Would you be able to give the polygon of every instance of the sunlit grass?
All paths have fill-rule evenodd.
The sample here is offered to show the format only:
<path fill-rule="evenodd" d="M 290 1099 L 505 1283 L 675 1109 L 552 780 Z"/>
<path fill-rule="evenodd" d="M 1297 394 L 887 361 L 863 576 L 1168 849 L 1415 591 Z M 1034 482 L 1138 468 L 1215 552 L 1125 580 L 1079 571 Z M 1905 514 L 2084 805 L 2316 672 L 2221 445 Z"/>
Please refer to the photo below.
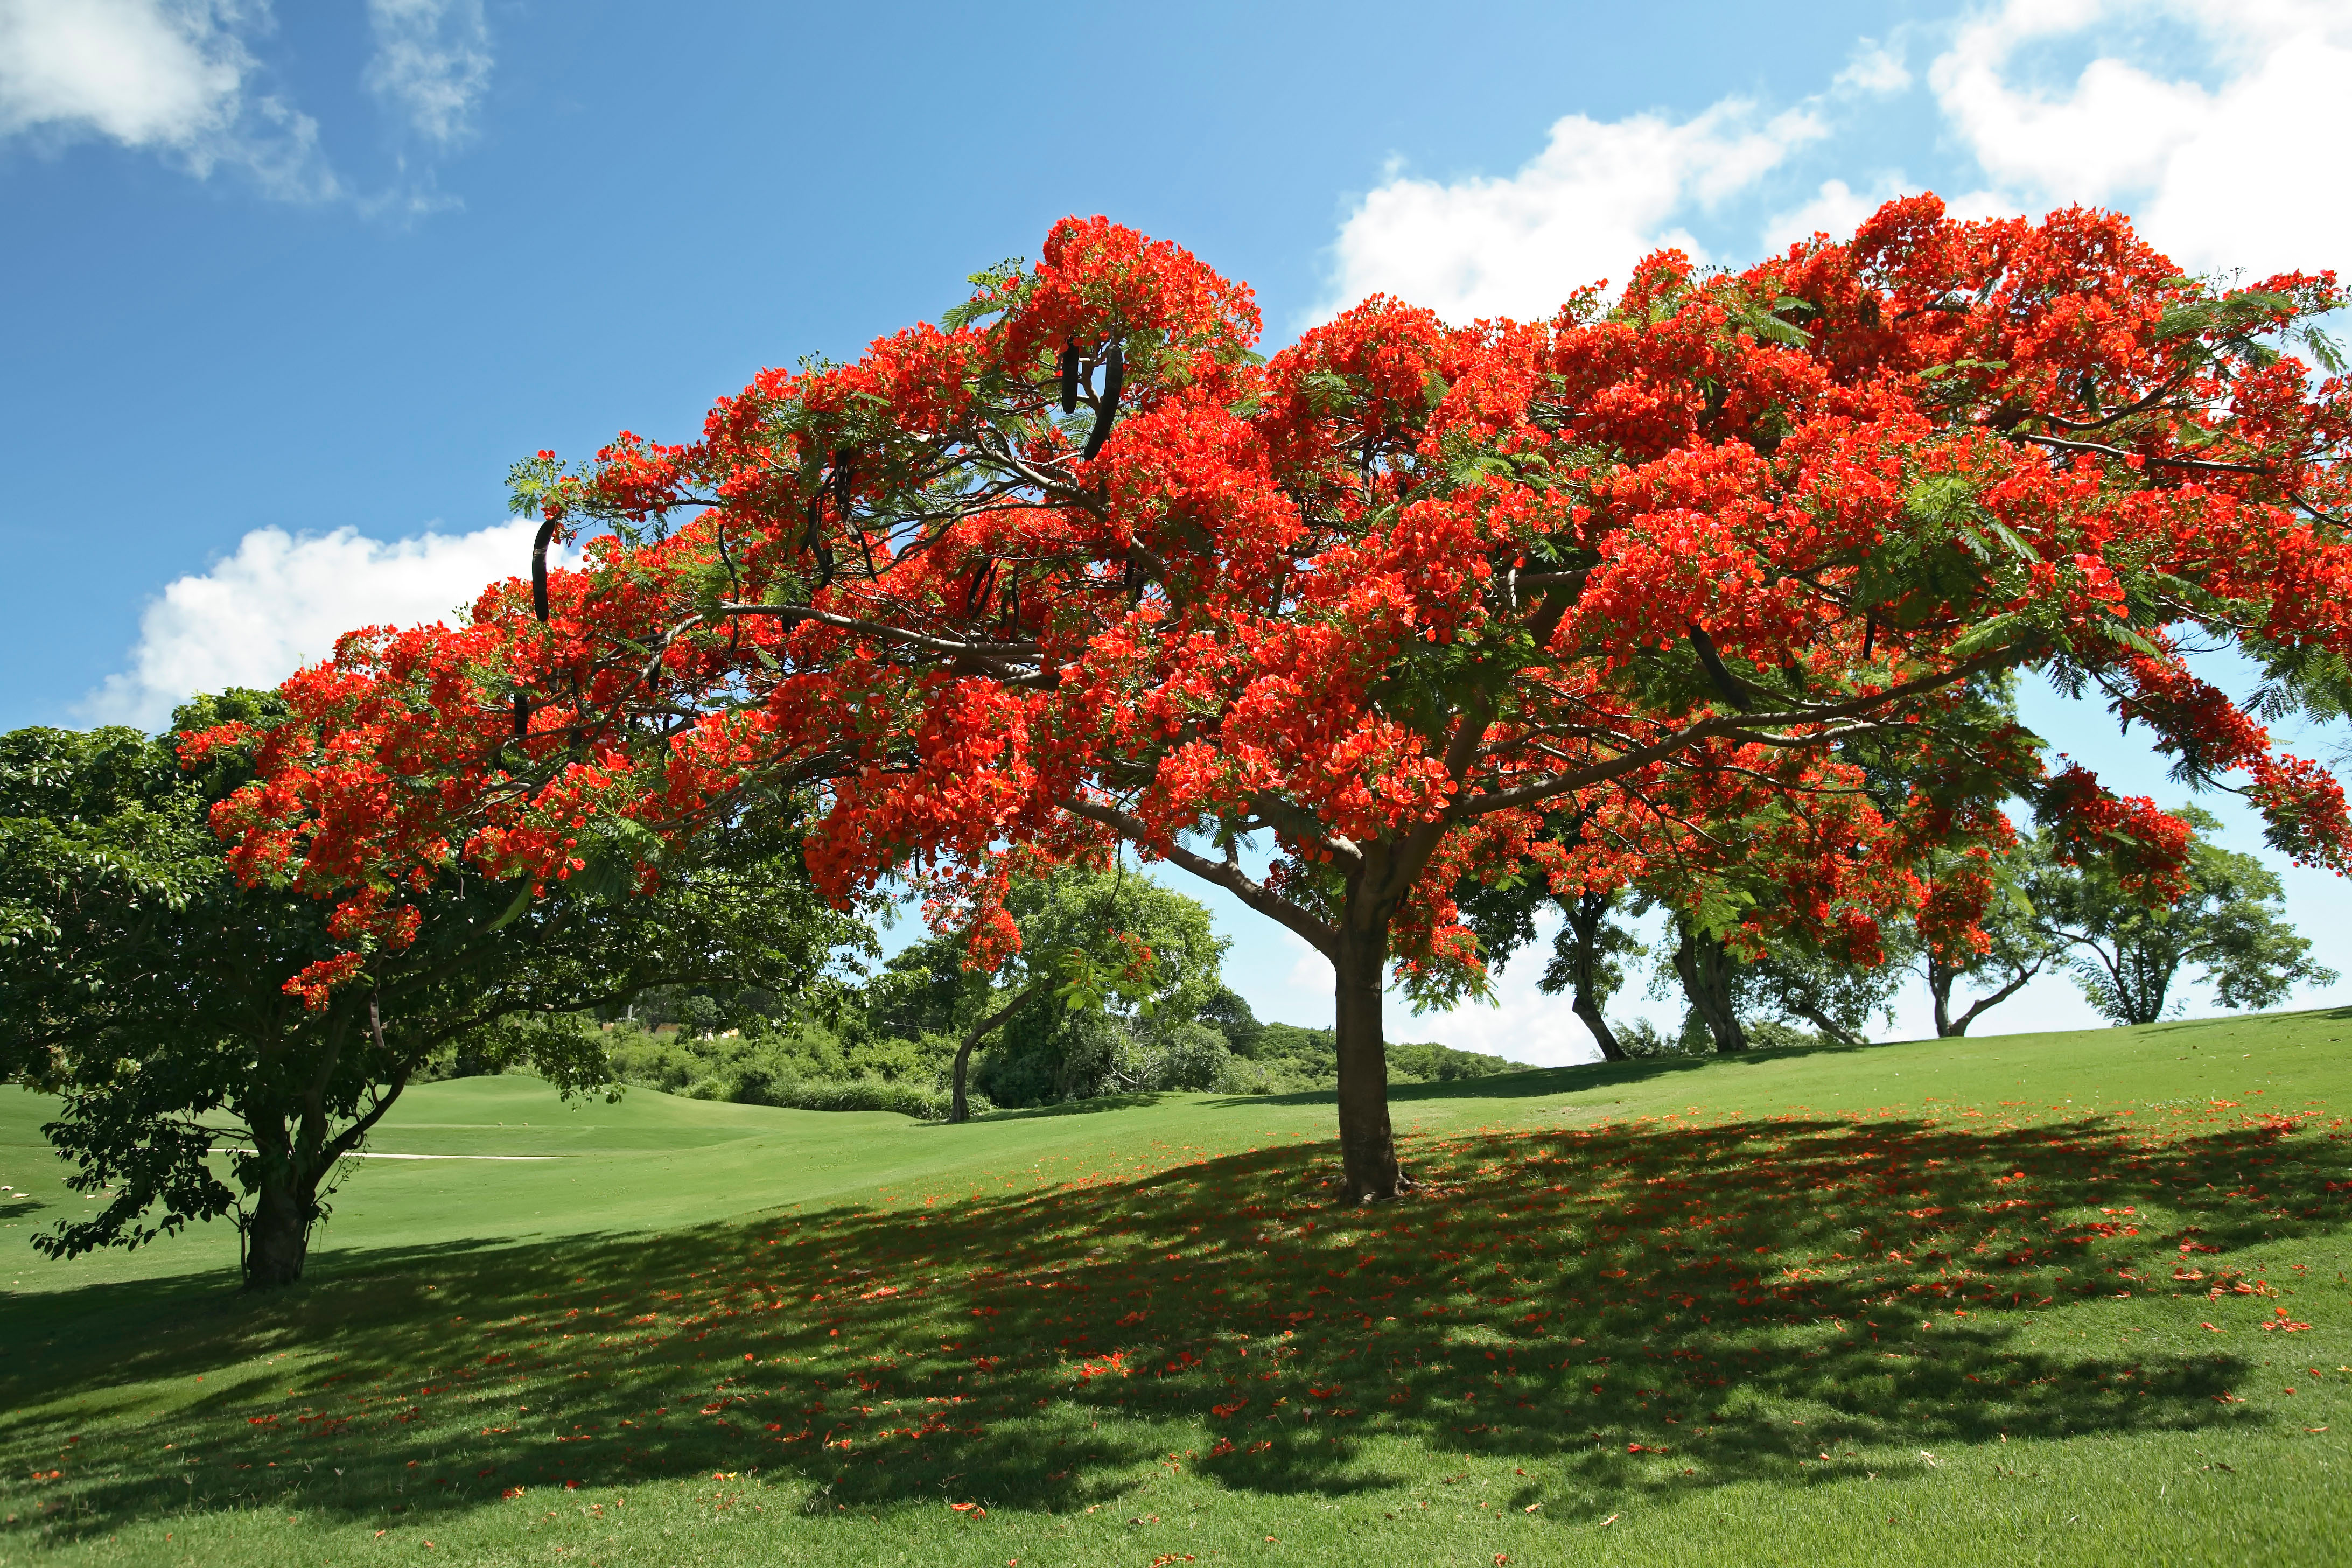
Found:
<path fill-rule="evenodd" d="M 560 1163 L 376 1165 L 355 1176 L 310 1284 L 273 1300 L 229 1296 L 217 1277 L 127 1269 L 6 1300 L 0 1560 L 311 1562 L 430 1551 L 466 1562 L 1713 1562 L 2203 1561 L 2249 1551 L 2320 1562 L 2343 1549 L 2352 1352 L 2342 1016 L 2304 1016 L 1776 1058 L 1756 1063 L 1538 1075 L 1401 1101 L 1416 1195 L 1370 1211 L 1336 1204 L 1328 1103 L 1181 1100 L 946 1130 L 645 1100 L 573 1113 L 509 1079 L 423 1095 L 385 1148 L 570 1150 Z M 640 1231 L 646 1192 L 667 1179 L 679 1227 Z"/>

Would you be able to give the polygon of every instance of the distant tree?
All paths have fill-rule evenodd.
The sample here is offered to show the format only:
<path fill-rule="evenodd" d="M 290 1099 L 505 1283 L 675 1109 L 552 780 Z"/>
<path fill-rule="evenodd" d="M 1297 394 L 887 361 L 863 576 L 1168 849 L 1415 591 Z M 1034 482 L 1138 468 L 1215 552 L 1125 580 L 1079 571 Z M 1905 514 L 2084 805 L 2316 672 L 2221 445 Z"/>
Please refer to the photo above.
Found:
<path fill-rule="evenodd" d="M 1948 936 L 1935 941 L 1920 936 L 1911 945 L 1913 963 L 1927 982 L 1938 1037 L 1959 1037 L 1987 1011 L 2010 999 L 2063 958 L 2066 944 L 2037 918 L 2032 889 L 2052 868 L 2043 841 L 2026 833 L 2004 852 L 1996 846 L 1972 856 L 1946 857 L 1937 869 L 1938 887 L 1929 901 L 1958 888 L 1974 910 L 1982 947 Z M 1954 994 L 1963 981 L 1982 990 L 1956 1013 Z"/>
<path fill-rule="evenodd" d="M 21 730 L 0 738 L 0 1070 L 63 1095 L 47 1135 L 77 1169 L 68 1184 L 108 1201 L 34 1243 L 53 1257 L 142 1243 L 199 1220 L 236 1215 L 248 1287 L 279 1287 L 299 1279 L 341 1161 L 357 1152 L 425 1061 L 452 1043 L 489 1065 L 526 1064 L 570 1093 L 607 1080 L 597 1035 L 570 1016 L 656 984 L 761 983 L 779 989 L 808 982 L 856 926 L 807 891 L 793 813 L 772 801 L 656 868 L 658 890 L 633 895 L 641 847 L 582 843 L 581 871 L 540 897 L 455 867 L 404 888 L 404 918 L 379 925 L 290 888 L 241 883 L 206 823 L 209 809 L 251 778 L 248 748 L 283 716 L 274 696 L 236 691 L 188 704 L 160 740 L 126 731 Z M 331 992 L 306 984 L 324 964 L 336 977 Z"/>
<path fill-rule="evenodd" d="M 2278 877 L 2253 856 L 2224 850 L 2205 837 L 2221 826 L 2210 814 L 2190 805 L 2171 814 L 2192 826 L 2180 895 L 2168 902 L 2150 897 L 2108 862 L 2095 857 L 2045 866 L 2034 883 L 2033 904 L 2052 940 L 2073 952 L 2066 964 L 2092 1005 L 2118 1026 L 2158 1022 L 2183 971 L 2200 970 L 2223 1007 L 2266 1008 L 2284 1000 L 2297 984 L 2331 984 L 2338 974 L 2310 958 L 2311 943 L 2283 919 L 2283 888 Z"/>
<path fill-rule="evenodd" d="M 1011 881 L 1002 905 L 1020 932 L 1019 951 L 1000 972 L 996 989 L 976 975 L 988 1005 L 969 1026 L 951 1066 L 952 1121 L 964 1121 L 971 1056 L 982 1042 L 1031 1008 L 1025 1027 L 1007 1042 L 1009 1054 L 1028 1058 L 1025 1073 L 1007 1060 L 998 1071 L 1026 1079 L 1059 1096 L 1084 1098 L 1104 1088 L 1208 1088 L 1224 1041 L 1202 1023 L 1202 1011 L 1223 1006 L 1222 958 L 1230 943 L 1215 935 L 1208 909 L 1144 876 L 1115 866 L 1099 871 L 1073 867 Z M 965 951 L 960 938 L 932 939 L 959 956 Z"/>
<path fill-rule="evenodd" d="M 1264 1026 L 1247 1001 L 1229 987 L 1221 984 L 1202 1005 L 1195 1016 L 1201 1023 L 1218 1031 L 1233 1053 L 1243 1058 L 1254 1057 Z"/>
<path fill-rule="evenodd" d="M 1604 1014 L 1605 1005 L 1625 979 L 1622 960 L 1643 951 L 1639 939 L 1612 918 L 1622 901 L 1617 892 L 1587 890 L 1558 900 L 1564 917 L 1555 935 L 1553 955 L 1538 984 L 1548 994 L 1569 994 L 1572 1011 L 1587 1029 L 1606 1060 L 1629 1060 L 1629 1053 L 1616 1037 Z"/>

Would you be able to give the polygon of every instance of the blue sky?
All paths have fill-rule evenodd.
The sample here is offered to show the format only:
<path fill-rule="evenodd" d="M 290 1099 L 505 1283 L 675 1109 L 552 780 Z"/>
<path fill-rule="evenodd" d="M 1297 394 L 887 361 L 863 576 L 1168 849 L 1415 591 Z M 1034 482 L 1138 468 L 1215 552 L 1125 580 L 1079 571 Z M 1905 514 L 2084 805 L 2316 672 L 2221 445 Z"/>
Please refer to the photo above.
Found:
<path fill-rule="evenodd" d="M 2073 199 L 2124 207 L 2184 264 L 2202 270 L 2352 265 L 2352 218 L 2287 149 L 2333 144 L 2334 98 L 2352 64 L 2352 4 L 2287 0 L 1996 5 L 820 7 L 403 0 L 0 0 L 0 301 L 10 374 L 0 384 L 8 640 L 0 724 L 155 720 L 188 689 L 277 679 L 355 623 L 434 616 L 524 561 L 525 538 L 501 518 L 507 465 L 542 446 L 583 453 L 622 426 L 676 439 L 761 366 L 858 347 L 956 300 L 966 272 L 1034 249 L 1054 218 L 1098 211 L 1181 243 L 1260 291 L 1272 346 L 1363 291 L 1391 288 L 1454 315 L 1538 310 L 1663 242 L 1734 265 L 1817 226 L 1838 232 L 1892 192 L 1934 188 L 1968 212 L 2036 211 Z M 1507 973 L 1504 1008 L 1395 1022 L 1392 1032 L 1559 1059 L 1581 1049 L 1567 1016 Z M 1264 1012 L 1312 1024 L 1328 1018 L 1328 984 L 1268 925 L 1231 910 L 1234 976 Z M 2108 774 L 2173 799 L 2137 748 L 2101 738 L 2104 717 L 2035 700 L 2046 731 Z M 2351 904 L 2333 879 L 2295 875 L 2294 910 L 2339 969 Z M 1995 1028 L 2088 1021 L 2063 982 L 1989 1016 Z"/>

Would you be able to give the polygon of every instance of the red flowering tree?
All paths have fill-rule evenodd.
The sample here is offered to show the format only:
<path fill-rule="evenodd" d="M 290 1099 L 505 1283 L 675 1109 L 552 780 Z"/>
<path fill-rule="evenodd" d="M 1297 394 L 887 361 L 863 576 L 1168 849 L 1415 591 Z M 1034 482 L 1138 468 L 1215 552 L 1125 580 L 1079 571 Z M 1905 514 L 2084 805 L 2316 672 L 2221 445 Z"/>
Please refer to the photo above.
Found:
<path fill-rule="evenodd" d="M 1323 952 L 1335 968 L 1341 1142 L 1350 1197 L 1386 1197 L 1402 1184 L 1387 1116 L 1381 1007 L 1391 970 L 1423 995 L 1476 986 L 1480 960 L 1450 893 L 1465 882 L 1591 872 L 1560 858 L 1563 817 L 1612 824 L 1624 875 L 1673 884 L 1693 847 L 1768 834 L 1772 888 L 1722 917 L 1756 938 L 1787 930 L 1869 954 L 1874 910 L 1927 906 L 1949 941 L 1975 941 L 1969 887 L 1921 882 L 1922 856 L 2000 831 L 1999 797 L 2031 787 L 2064 842 L 2137 845 L 2159 879 L 2179 855 L 2179 826 L 2076 770 L 2043 784 L 2032 747 L 1985 692 L 2021 668 L 2099 686 L 2194 774 L 2237 773 L 2289 854 L 2341 868 L 2350 841 L 2342 791 L 2322 768 L 2274 753 L 2259 726 L 2191 673 L 2165 628 L 2187 625 L 2257 651 L 2287 682 L 2352 648 L 2345 388 L 2282 351 L 2341 294 L 2328 274 L 2220 289 L 2188 279 L 2111 214 L 1961 225 L 1926 196 L 1888 205 L 1843 245 L 1820 238 L 1738 273 L 1702 273 L 1675 251 L 1645 259 L 1612 305 L 1587 289 L 1549 320 L 1450 325 L 1402 301 L 1375 297 L 1262 363 L 1252 296 L 1184 252 L 1098 219 L 1058 224 L 1036 266 L 989 272 L 948 318 L 878 341 L 854 363 L 764 373 L 677 447 L 625 434 L 578 471 L 545 455 L 518 470 L 518 498 L 556 530 L 609 521 L 589 570 L 487 595 L 463 656 L 419 664 L 389 642 L 354 645 L 307 742 L 288 747 L 236 817 L 251 852 L 394 907 L 402 882 L 462 858 L 541 881 L 567 874 L 580 834 L 614 820 L 677 835 L 782 778 L 822 792 L 808 858 L 834 897 L 914 874 L 988 966 L 1015 940 L 1000 907 L 1008 865 L 1101 860 L 1118 840 L 1228 889 Z M 1864 813 L 1819 810 L 1890 747 L 1935 783 Z"/>

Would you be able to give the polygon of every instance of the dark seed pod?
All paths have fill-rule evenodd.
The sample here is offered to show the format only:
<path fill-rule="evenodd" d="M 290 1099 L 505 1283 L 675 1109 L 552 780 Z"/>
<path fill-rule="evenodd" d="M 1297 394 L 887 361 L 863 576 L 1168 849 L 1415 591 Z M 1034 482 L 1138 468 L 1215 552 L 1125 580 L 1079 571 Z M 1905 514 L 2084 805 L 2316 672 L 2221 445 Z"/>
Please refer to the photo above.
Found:
<path fill-rule="evenodd" d="M 530 700 L 526 694 L 519 691 L 513 695 L 513 737 L 518 740 L 524 739 L 528 733 L 530 707 Z"/>
<path fill-rule="evenodd" d="M 1724 700 L 1738 710 L 1747 711 L 1751 706 L 1749 699 L 1738 686 L 1721 659 L 1709 634 L 1700 626 L 1693 622 L 1686 628 L 1695 651 L 1710 681 Z"/>
<path fill-rule="evenodd" d="M 1114 340 L 1106 356 L 1103 391 L 1094 427 L 1082 456 L 1087 460 L 1095 459 L 1110 433 L 1117 417 L 1123 382 L 1123 352 L 1120 344 Z"/>
<path fill-rule="evenodd" d="M 976 615 L 987 603 L 996 569 L 995 562 L 990 560 L 975 569 L 967 584 L 965 595 L 967 616 Z"/>
<path fill-rule="evenodd" d="M 845 448 L 835 453 L 833 476 L 833 487 L 836 509 L 845 521 L 848 520 L 853 496 L 854 454 Z"/>
<path fill-rule="evenodd" d="M 1060 399 L 1062 411 L 1066 416 L 1075 413 L 1077 405 L 1079 380 L 1079 350 L 1073 341 L 1066 346 L 1059 362 Z"/>
<path fill-rule="evenodd" d="M 558 526 L 557 521 L 551 519 L 542 522 L 535 537 L 532 552 L 533 602 L 537 618 L 542 625 L 550 620 L 550 601 L 548 581 L 547 551 L 552 536 Z"/>
<path fill-rule="evenodd" d="M 810 498 L 806 507 L 806 527 L 803 545 L 818 558 L 824 579 L 830 581 L 830 553 L 823 534 L 822 520 L 823 496 L 821 492 Z"/>

